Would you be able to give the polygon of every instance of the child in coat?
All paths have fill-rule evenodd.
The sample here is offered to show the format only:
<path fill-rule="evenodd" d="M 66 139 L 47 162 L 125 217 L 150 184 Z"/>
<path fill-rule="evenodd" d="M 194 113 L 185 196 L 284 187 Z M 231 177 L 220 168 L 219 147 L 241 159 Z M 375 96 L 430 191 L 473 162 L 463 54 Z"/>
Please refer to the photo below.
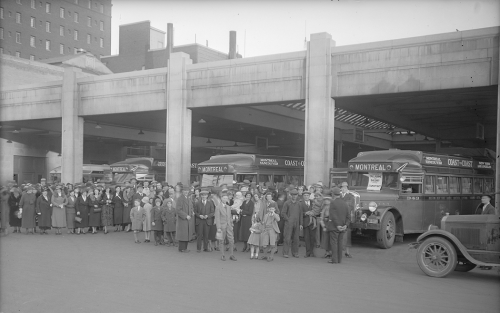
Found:
<path fill-rule="evenodd" d="M 140 206 L 141 201 L 139 199 L 135 199 L 134 201 L 134 205 L 130 212 L 130 217 L 132 224 L 132 230 L 134 231 L 134 235 L 135 243 L 140 243 L 142 242 L 138 240 L 137 234 L 142 230 L 144 219 L 145 221 L 145 213 L 144 209 Z"/>
<path fill-rule="evenodd" d="M 151 214 L 152 206 L 149 202 L 149 197 L 143 197 L 142 199 L 143 207 L 145 214 L 145 218 L 143 224 L 143 230 L 145 233 L 145 241 L 143 242 L 150 242 L 151 226 L 152 226 L 151 221 L 152 223 Z"/>
<path fill-rule="evenodd" d="M 151 218 L 152 230 L 154 230 L 155 244 L 156 247 L 158 244 L 163 245 L 162 239 L 163 229 L 162 213 L 161 210 L 162 210 L 161 205 L 161 199 L 156 197 L 155 201 L 155 205 L 154 207 L 151 211 Z"/>
<path fill-rule="evenodd" d="M 167 198 L 164 202 L 164 205 L 161 216 L 162 217 L 163 225 L 164 240 L 167 240 L 166 246 L 177 246 L 177 243 L 175 241 L 176 224 L 176 220 L 177 216 L 176 211 L 173 206 L 173 201 L 171 198 Z"/>
<path fill-rule="evenodd" d="M 258 259 L 259 248 L 260 242 L 260 235 L 263 230 L 263 225 L 259 222 L 256 221 L 257 217 L 255 212 L 252 218 L 252 226 L 250 229 L 251 233 L 247 242 L 250 246 L 250 250 L 251 254 L 250 259 Z"/>

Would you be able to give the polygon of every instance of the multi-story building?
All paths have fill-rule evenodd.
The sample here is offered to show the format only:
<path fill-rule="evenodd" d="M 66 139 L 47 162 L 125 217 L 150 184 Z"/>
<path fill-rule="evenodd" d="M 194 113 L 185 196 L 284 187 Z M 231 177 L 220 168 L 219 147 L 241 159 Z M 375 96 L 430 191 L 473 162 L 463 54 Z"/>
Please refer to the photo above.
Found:
<path fill-rule="evenodd" d="M 111 0 L 51 0 L 47 1 L 33 0 L 8 0 L 0 2 L 0 53 L 11 55 L 32 60 L 40 60 L 63 55 L 76 54 L 78 49 L 83 49 L 98 57 L 111 54 L 111 11 L 112 7 Z"/>

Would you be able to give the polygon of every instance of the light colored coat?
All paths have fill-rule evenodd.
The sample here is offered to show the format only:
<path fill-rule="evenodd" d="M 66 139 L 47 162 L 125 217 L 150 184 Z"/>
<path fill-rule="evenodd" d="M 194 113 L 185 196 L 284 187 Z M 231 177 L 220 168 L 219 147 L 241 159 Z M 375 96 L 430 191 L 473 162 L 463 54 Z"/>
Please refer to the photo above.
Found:
<path fill-rule="evenodd" d="M 231 211 L 231 206 L 221 203 L 220 203 L 216 205 L 215 210 L 215 222 L 217 229 L 222 229 L 227 227 L 232 228 L 233 226 L 233 221 Z"/>

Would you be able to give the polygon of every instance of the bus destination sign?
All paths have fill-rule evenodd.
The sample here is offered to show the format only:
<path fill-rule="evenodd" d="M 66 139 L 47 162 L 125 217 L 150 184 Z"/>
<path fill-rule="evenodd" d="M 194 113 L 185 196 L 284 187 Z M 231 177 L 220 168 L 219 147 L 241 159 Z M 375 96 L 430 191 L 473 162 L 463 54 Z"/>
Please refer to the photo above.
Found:
<path fill-rule="evenodd" d="M 111 166 L 111 171 L 114 172 L 129 172 L 129 167 L 127 166 L 113 166 L 112 168 Z"/>
<path fill-rule="evenodd" d="M 423 158 L 422 164 L 425 165 L 443 166 L 448 167 L 469 168 L 488 169 L 492 169 L 492 165 L 491 162 L 477 161 L 465 158 L 452 157 L 440 156 L 428 156 L 424 155 Z"/>
<path fill-rule="evenodd" d="M 198 173 L 202 174 L 203 173 L 227 173 L 229 172 L 229 168 L 228 164 L 218 164 L 216 165 L 198 165 Z"/>
<path fill-rule="evenodd" d="M 258 166 L 267 167 L 280 167 L 285 168 L 289 167 L 298 168 L 304 168 L 304 159 L 285 158 L 263 157 L 257 157 L 256 159 L 256 163 Z"/>
<path fill-rule="evenodd" d="M 382 172 L 393 171 L 393 165 L 390 163 L 350 163 L 348 168 L 352 171 L 356 171 L 375 172 Z"/>

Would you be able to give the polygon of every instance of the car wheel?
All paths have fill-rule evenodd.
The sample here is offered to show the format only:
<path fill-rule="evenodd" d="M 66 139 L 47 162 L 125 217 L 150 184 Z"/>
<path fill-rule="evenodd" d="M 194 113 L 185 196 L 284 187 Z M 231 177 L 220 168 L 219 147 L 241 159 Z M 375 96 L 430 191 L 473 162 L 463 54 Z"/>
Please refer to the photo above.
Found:
<path fill-rule="evenodd" d="M 377 240 L 379 247 L 383 249 L 387 249 L 392 247 L 394 243 L 396 232 L 396 226 L 394 216 L 392 212 L 387 212 L 384 216 L 381 221 L 381 229 L 377 231 Z"/>
<path fill-rule="evenodd" d="M 459 259 L 456 266 L 455 271 L 460 272 L 466 272 L 470 271 L 476 267 L 477 265 L 468 261 L 469 260 L 459 258 Z"/>
<path fill-rule="evenodd" d="M 422 271 L 427 275 L 433 277 L 445 277 L 455 269 L 457 265 L 457 255 L 454 246 L 446 239 L 439 237 L 429 237 L 421 243 L 417 252 L 417 262 Z"/>

